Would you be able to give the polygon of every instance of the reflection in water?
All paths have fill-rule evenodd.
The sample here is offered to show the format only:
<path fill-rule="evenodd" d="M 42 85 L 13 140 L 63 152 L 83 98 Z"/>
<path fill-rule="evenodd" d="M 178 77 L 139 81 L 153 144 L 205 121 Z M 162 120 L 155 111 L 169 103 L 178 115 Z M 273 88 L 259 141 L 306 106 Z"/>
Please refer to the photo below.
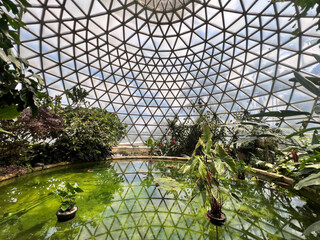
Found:
<path fill-rule="evenodd" d="M 0 216 L 4 216 L 5 221 L 0 225 L 0 239 L 318 239 L 312 236 L 305 237 L 302 232 L 311 224 L 317 221 L 314 213 L 317 209 L 317 205 L 312 208 L 298 197 L 293 195 L 285 189 L 274 189 L 270 184 L 241 181 L 237 182 L 225 180 L 225 186 L 242 198 L 241 202 L 229 199 L 224 203 L 223 210 L 227 215 L 227 220 L 224 227 L 217 227 L 209 223 L 204 216 L 205 211 L 197 199 L 189 204 L 191 180 L 182 175 L 178 171 L 182 164 L 169 162 L 155 162 L 151 163 L 140 161 L 133 162 L 119 161 L 110 165 L 102 164 L 89 168 L 95 170 L 89 174 L 85 165 L 81 165 L 77 168 L 68 168 L 52 173 L 45 173 L 39 176 L 30 176 L 0 188 Z M 85 192 L 81 196 L 77 201 L 79 210 L 75 219 L 65 223 L 58 223 L 54 214 L 60 203 L 54 198 L 49 198 L 20 215 L 12 214 L 21 208 L 37 203 L 46 197 L 54 186 L 65 180 L 78 183 Z M 177 190 L 165 191 L 162 186 L 156 186 L 154 179 L 167 176 L 173 178 L 185 186 Z"/>

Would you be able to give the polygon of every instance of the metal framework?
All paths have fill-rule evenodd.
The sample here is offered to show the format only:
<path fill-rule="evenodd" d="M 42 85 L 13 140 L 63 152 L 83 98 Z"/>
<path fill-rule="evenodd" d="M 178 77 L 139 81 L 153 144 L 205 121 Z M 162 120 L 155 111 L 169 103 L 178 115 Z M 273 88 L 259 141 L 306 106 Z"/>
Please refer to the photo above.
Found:
<path fill-rule="evenodd" d="M 182 123 L 195 120 L 198 114 L 194 104 L 201 100 L 208 109 L 215 111 L 223 122 L 228 122 L 233 119 L 235 113 L 245 110 L 252 112 L 282 110 L 300 110 L 312 112 L 317 100 L 314 95 L 296 83 L 289 81 L 293 76 L 292 71 L 296 70 L 307 76 L 320 76 L 320 68 L 312 54 L 319 52 L 316 13 L 314 9 L 302 18 L 298 17 L 300 9 L 290 1 L 280 2 L 260 0 L 135 0 L 30 0 L 32 5 L 23 17 L 26 27 L 20 31 L 22 43 L 19 47 L 20 54 L 29 60 L 31 67 L 44 78 L 47 92 L 52 96 L 62 94 L 63 103 L 68 105 L 69 99 L 63 94 L 64 90 L 79 85 L 90 93 L 87 99 L 93 107 L 103 108 L 116 113 L 123 122 L 128 124 L 128 135 L 122 143 L 131 144 L 139 144 L 150 136 L 157 138 L 164 134 L 168 119 L 172 119 L 177 115 Z M 288 119 L 279 121 L 281 127 L 296 128 L 296 119 Z M 280 119 L 270 119 L 271 123 Z"/>

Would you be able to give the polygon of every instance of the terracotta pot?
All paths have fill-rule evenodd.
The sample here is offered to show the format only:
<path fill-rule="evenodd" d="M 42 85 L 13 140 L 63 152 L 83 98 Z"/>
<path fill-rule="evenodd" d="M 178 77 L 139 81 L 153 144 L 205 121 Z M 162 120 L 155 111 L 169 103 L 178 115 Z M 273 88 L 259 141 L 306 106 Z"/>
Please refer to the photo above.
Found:
<path fill-rule="evenodd" d="M 222 211 L 221 214 L 221 218 L 217 218 L 211 215 L 210 209 L 205 215 L 208 220 L 213 224 L 217 226 L 221 226 L 224 225 L 225 222 L 227 218 L 225 214 Z"/>
<path fill-rule="evenodd" d="M 59 209 L 56 213 L 56 217 L 57 216 L 59 222 L 63 222 L 68 221 L 72 219 L 76 216 L 76 212 L 78 211 L 78 206 L 77 208 L 76 206 L 71 209 L 67 211 L 64 211 L 64 212 Z"/>

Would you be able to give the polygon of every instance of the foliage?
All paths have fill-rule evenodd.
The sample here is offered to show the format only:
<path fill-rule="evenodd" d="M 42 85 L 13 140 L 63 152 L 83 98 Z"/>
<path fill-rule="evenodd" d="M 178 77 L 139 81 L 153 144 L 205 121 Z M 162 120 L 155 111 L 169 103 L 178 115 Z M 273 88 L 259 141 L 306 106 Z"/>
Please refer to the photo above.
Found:
<path fill-rule="evenodd" d="M 302 16 L 306 16 L 307 12 L 311 9 L 315 7 L 316 7 L 316 11 L 318 16 L 320 12 L 320 4 L 319 0 L 296 0 L 295 3 L 299 6 L 301 7 L 301 11 L 300 15 Z M 318 20 L 318 30 L 320 30 L 320 20 Z"/>
<path fill-rule="evenodd" d="M 149 148 L 148 151 L 149 156 L 153 156 L 155 153 L 156 149 L 159 144 L 156 140 L 155 142 L 151 137 L 149 138 L 145 141 L 143 141 L 144 145 L 145 145 Z"/>
<path fill-rule="evenodd" d="M 116 152 L 118 153 L 116 154 L 120 154 L 122 156 L 128 156 L 131 154 L 126 150 L 121 150 Z"/>
<path fill-rule="evenodd" d="M 240 161 L 244 161 L 245 164 L 250 164 L 254 166 L 260 165 L 260 167 L 265 168 L 267 163 L 275 163 L 278 159 L 278 157 L 283 155 L 279 148 L 281 143 L 282 145 L 285 141 L 285 140 L 281 131 L 279 128 L 271 128 L 265 123 L 252 117 L 247 111 L 243 113 L 238 115 L 235 122 L 231 124 L 225 125 L 231 135 L 229 140 L 226 146 L 230 153 L 233 157 L 238 159 L 237 164 L 241 167 Z"/>
<path fill-rule="evenodd" d="M 312 139 L 299 137 L 293 141 L 296 145 L 292 145 L 297 156 L 297 159 L 294 164 L 293 164 L 295 168 L 292 172 L 297 180 L 295 187 L 298 190 L 306 186 L 318 189 L 320 184 L 318 179 L 320 175 L 319 168 L 320 170 L 320 150 L 319 139 L 320 137 L 318 133 L 317 129 L 315 129 L 312 136 Z M 305 133 L 308 129 L 303 129 L 293 134 L 286 137 L 288 138 L 292 138 L 297 135 Z"/>
<path fill-rule="evenodd" d="M 308 90 L 314 94 L 319 97 L 320 95 L 320 91 L 316 85 L 310 80 L 304 77 L 299 73 L 298 72 L 294 72 L 295 77 L 298 82 Z M 320 79 L 320 78 L 318 78 L 317 80 L 319 83 Z"/>
<path fill-rule="evenodd" d="M 28 64 L 26 60 L 15 54 L 14 45 L 20 43 L 18 32 L 19 28 L 26 25 L 21 21 L 21 13 L 26 12 L 26 7 L 30 4 L 25 0 L 19 0 L 15 1 L 7 0 L 1 0 L 0 5 L 5 7 L 0 9 L 0 88 L 0 119 L 5 120 L 9 120 L 17 118 L 23 110 L 29 107 L 31 108 L 33 117 L 37 116 L 40 100 L 47 96 L 40 91 L 40 87 L 43 83 L 41 78 L 35 74 L 30 70 L 28 70 L 31 77 L 26 76 L 25 71 L 28 67 Z"/>
<path fill-rule="evenodd" d="M 289 110 L 282 110 L 278 111 L 262 112 L 260 113 L 251 115 L 251 117 L 279 117 L 279 118 L 295 116 L 302 115 L 310 115 L 310 113 L 308 112 L 304 112 Z"/>
<path fill-rule="evenodd" d="M 319 186 L 320 184 L 320 172 L 312 174 L 311 174 L 307 177 L 301 180 L 296 184 L 294 188 L 297 190 L 299 190 L 304 187 L 309 186 Z"/>
<path fill-rule="evenodd" d="M 185 124 L 178 124 L 178 119 L 177 115 L 172 121 L 168 119 L 168 128 L 166 132 L 160 141 L 159 146 L 160 151 L 160 155 L 177 156 L 191 155 L 198 141 L 201 136 L 204 125 L 208 125 L 211 130 L 213 134 L 212 139 L 213 143 L 218 142 L 225 142 L 225 131 L 224 127 L 221 127 L 218 117 L 215 113 L 205 113 L 203 108 L 196 110 L 199 112 L 200 116 L 195 122 L 194 124 L 190 124 L 190 121 Z"/>
<path fill-rule="evenodd" d="M 318 221 L 314 223 L 309 226 L 304 232 L 305 235 L 307 236 L 311 235 L 312 232 L 320 233 L 320 221 Z"/>
<path fill-rule="evenodd" d="M 122 124 L 117 116 L 104 110 L 96 108 L 81 107 L 79 101 L 75 107 L 74 105 L 61 108 L 60 97 L 54 100 L 46 98 L 41 104 L 45 107 L 40 107 L 38 117 L 32 118 L 30 109 L 25 109 L 17 121 L 1 121 L 1 126 L 4 130 L 12 133 L 4 133 L 0 134 L 0 152 L 1 154 L 0 163 L 5 164 L 22 164 L 29 162 L 33 164 L 37 162 L 52 163 L 64 161 L 95 161 L 102 160 L 111 155 L 111 148 L 117 144 L 122 138 L 125 133 L 125 125 Z M 77 95 L 80 91 L 84 97 L 87 93 L 82 90 L 74 90 Z M 75 99 L 83 101 L 85 99 L 78 96 Z"/>
<path fill-rule="evenodd" d="M 81 103 L 85 103 L 85 98 L 89 93 L 85 90 L 79 87 L 79 88 L 75 86 L 74 87 L 65 91 L 66 96 L 72 100 L 72 104 L 70 105 L 80 105 Z"/>
<path fill-rule="evenodd" d="M 0 163 L 5 164 L 19 164 L 27 162 L 32 155 L 33 147 L 40 144 L 44 144 L 48 141 L 56 138 L 63 130 L 64 123 L 62 118 L 56 114 L 55 114 L 49 109 L 44 107 L 40 107 L 38 116 L 34 118 L 32 117 L 31 109 L 25 109 L 16 121 L 10 120 L 5 121 L 5 120 L 0 121 L 0 126 L 9 132 L 0 134 Z"/>
<path fill-rule="evenodd" d="M 73 186 L 69 183 L 67 182 L 65 183 L 61 183 L 56 190 L 56 194 L 60 199 L 61 204 L 60 206 L 60 210 L 64 212 L 69 210 L 73 208 L 76 204 L 76 199 L 77 193 L 83 192 L 83 190 L 79 187 L 78 186 L 76 182 Z"/>
<path fill-rule="evenodd" d="M 217 143 L 215 145 L 215 150 L 212 149 L 213 144 L 212 141 L 212 134 L 209 127 L 205 125 L 202 135 L 197 144 L 194 150 L 192 155 L 189 160 L 180 170 L 184 173 L 195 174 L 197 177 L 193 194 L 194 198 L 197 194 L 201 194 L 203 200 L 204 206 L 207 200 L 209 201 L 211 209 L 210 210 L 212 215 L 219 218 L 221 217 L 221 210 L 222 198 L 221 193 L 223 192 L 231 195 L 220 183 L 219 176 L 222 176 L 226 169 L 230 170 L 232 172 L 236 172 L 236 165 L 232 157 L 228 155 L 222 146 Z"/>
<path fill-rule="evenodd" d="M 66 161 L 97 161 L 102 160 L 111 155 L 111 151 L 112 147 L 116 146 L 125 134 L 125 128 L 126 126 L 121 123 L 118 117 L 114 114 L 102 109 L 96 108 L 74 107 L 68 106 L 61 110 L 60 114 L 63 118 L 65 122 L 64 130 L 60 136 L 56 140 L 53 146 L 56 158 L 60 158 Z"/>
<path fill-rule="evenodd" d="M 293 164 L 296 168 L 293 172 L 298 180 L 297 184 L 294 186 L 298 190 L 302 188 L 302 187 L 309 186 L 316 188 L 320 185 L 316 177 L 319 177 L 320 151 L 319 138 L 318 131 L 320 127 L 315 127 L 307 128 L 308 123 L 320 124 L 316 121 L 304 121 L 302 125 L 302 129 L 291 134 L 286 137 L 287 139 L 291 139 L 296 136 L 301 136 L 307 132 L 314 131 L 310 144 L 302 144 L 296 139 L 294 147 L 295 147 L 293 154 L 296 155 L 295 158 L 297 163 Z M 294 72 L 295 79 L 289 79 L 292 81 L 298 82 L 309 91 L 314 94 L 318 97 L 320 96 L 320 92 L 318 88 L 320 78 L 311 78 L 303 77 L 299 72 Z M 298 1 L 297 5 L 300 5 L 303 9 L 303 14 L 306 14 L 307 11 L 315 5 L 316 1 Z M 320 64 L 320 56 L 315 54 L 313 55 Z M 317 14 L 319 14 L 320 9 L 320 5 L 318 5 Z M 300 157 L 296 154 L 299 153 Z"/>

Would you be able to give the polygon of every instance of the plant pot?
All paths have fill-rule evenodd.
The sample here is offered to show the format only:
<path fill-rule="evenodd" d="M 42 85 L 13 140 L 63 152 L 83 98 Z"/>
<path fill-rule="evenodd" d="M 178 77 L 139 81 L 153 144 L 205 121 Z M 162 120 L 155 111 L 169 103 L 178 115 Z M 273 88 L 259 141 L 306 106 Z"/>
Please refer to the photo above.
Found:
<path fill-rule="evenodd" d="M 77 208 L 76 206 L 71 209 L 67 211 L 64 211 L 64 212 L 59 209 L 56 213 L 56 217 L 57 216 L 59 222 L 63 222 L 68 221 L 72 219 L 76 216 L 76 212 L 78 211 L 78 206 Z"/>
<path fill-rule="evenodd" d="M 211 215 L 210 209 L 205 215 L 208 220 L 209 221 L 213 224 L 217 226 L 221 226 L 224 225 L 225 222 L 227 217 L 226 216 L 222 211 L 221 214 L 221 218 L 217 218 Z"/>

